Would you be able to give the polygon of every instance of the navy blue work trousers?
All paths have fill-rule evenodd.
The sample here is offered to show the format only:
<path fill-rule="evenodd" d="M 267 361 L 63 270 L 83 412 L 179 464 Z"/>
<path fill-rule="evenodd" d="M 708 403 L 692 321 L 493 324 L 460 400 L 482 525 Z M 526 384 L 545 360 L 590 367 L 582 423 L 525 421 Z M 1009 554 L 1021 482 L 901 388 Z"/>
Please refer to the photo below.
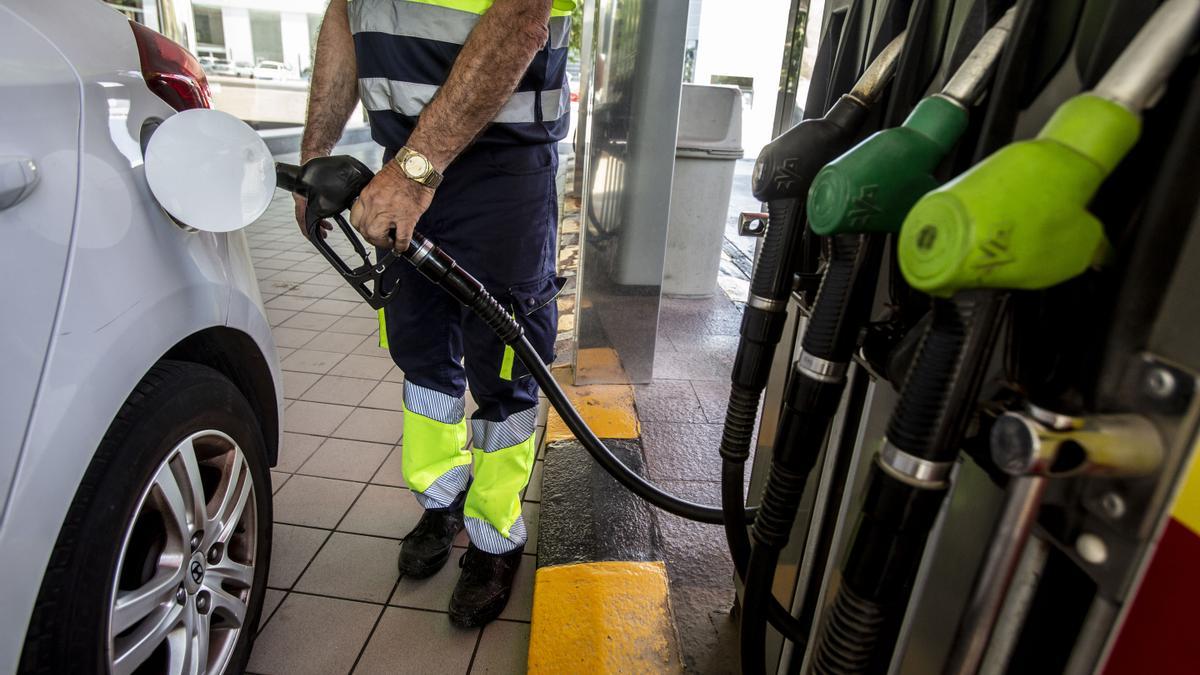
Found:
<path fill-rule="evenodd" d="M 478 146 L 469 148 L 449 166 L 428 210 L 417 223 L 416 230 L 439 246 L 487 288 L 517 319 L 537 353 L 548 363 L 553 360 L 557 325 L 556 297 L 563 283 L 556 275 L 557 202 L 555 180 L 558 153 L 555 144 L 528 146 Z M 409 382 L 459 399 L 468 385 L 479 408 L 474 418 L 498 423 L 537 404 L 537 388 L 527 370 L 481 320 L 406 264 L 395 264 L 389 273 L 399 276 L 399 287 L 384 312 L 390 355 Z M 384 158 L 388 162 L 396 152 L 389 149 Z"/>

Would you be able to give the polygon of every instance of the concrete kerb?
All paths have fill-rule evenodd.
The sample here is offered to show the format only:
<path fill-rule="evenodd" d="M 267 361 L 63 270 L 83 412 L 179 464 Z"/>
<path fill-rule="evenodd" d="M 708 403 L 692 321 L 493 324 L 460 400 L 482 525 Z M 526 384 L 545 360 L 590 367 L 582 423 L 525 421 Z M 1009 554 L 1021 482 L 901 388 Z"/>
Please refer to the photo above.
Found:
<path fill-rule="evenodd" d="M 677 673 L 682 671 L 680 648 L 671 612 L 666 568 L 661 556 L 651 507 L 629 493 L 596 464 L 552 409 L 547 423 L 538 552 L 528 663 L 528 673 L 616 672 Z M 638 424 L 631 385 L 570 386 L 564 383 L 564 389 L 591 428 L 621 460 L 644 476 L 645 471 Z M 570 369 L 554 369 L 560 381 L 566 380 Z"/>

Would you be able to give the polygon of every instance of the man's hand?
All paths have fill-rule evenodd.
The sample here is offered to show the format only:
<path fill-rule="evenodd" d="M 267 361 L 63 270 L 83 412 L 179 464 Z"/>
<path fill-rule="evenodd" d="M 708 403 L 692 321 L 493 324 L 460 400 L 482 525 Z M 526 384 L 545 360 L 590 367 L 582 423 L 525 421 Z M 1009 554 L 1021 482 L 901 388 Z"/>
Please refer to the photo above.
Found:
<path fill-rule="evenodd" d="M 303 236 L 307 239 L 308 235 L 305 225 L 305 219 L 306 199 L 298 195 L 293 194 L 295 205 L 295 217 Z M 318 232 L 322 239 L 326 238 L 327 232 L 332 230 L 333 224 L 326 220 L 322 220 Z"/>
<path fill-rule="evenodd" d="M 357 199 L 350 213 L 350 222 L 369 243 L 381 248 L 393 248 L 399 255 L 407 250 L 415 225 L 432 200 L 435 191 L 406 177 L 393 162 L 388 162 L 374 177 Z"/>

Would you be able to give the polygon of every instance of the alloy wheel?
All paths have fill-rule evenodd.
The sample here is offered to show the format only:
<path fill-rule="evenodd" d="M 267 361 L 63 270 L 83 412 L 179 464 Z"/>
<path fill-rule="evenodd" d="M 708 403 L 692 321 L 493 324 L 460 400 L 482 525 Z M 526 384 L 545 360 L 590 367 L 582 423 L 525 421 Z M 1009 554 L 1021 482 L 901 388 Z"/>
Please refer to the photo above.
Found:
<path fill-rule="evenodd" d="M 251 595 L 257 556 L 258 505 L 249 466 L 240 446 L 231 438 L 218 430 L 205 430 L 190 435 L 167 454 L 141 495 L 132 517 L 126 524 L 110 605 L 107 637 L 110 671 L 116 675 L 144 672 L 191 673 L 223 673 L 243 631 Z"/>

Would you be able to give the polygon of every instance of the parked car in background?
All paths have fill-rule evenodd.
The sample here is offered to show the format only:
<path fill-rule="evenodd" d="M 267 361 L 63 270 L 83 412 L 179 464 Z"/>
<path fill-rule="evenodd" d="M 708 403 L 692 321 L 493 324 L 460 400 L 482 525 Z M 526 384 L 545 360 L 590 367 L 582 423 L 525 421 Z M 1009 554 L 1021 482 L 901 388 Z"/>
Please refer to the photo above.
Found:
<path fill-rule="evenodd" d="M 235 61 L 232 67 L 234 77 L 242 77 L 251 78 L 255 77 L 255 67 L 251 62 L 243 61 Z"/>
<path fill-rule="evenodd" d="M 178 226 L 156 203 L 145 180 L 143 152 L 159 123 L 183 109 L 209 106 L 207 79 L 198 61 L 179 46 L 99 2 L 0 0 L 0 62 L 23 67 L 0 69 L 0 264 L 15 290 L 0 297 L 0 373 L 0 673 L 241 673 L 246 666 L 263 603 L 273 535 L 269 469 L 278 454 L 283 397 L 278 361 L 243 232 L 201 234 Z"/>
<path fill-rule="evenodd" d="M 264 80 L 282 80 L 291 79 L 293 78 L 291 65 L 280 62 L 267 60 L 263 60 L 258 63 L 253 72 L 254 78 Z"/>
<path fill-rule="evenodd" d="M 233 77 L 238 75 L 234 66 L 229 60 L 216 57 L 200 57 L 199 60 L 204 69 L 207 74 Z"/>

